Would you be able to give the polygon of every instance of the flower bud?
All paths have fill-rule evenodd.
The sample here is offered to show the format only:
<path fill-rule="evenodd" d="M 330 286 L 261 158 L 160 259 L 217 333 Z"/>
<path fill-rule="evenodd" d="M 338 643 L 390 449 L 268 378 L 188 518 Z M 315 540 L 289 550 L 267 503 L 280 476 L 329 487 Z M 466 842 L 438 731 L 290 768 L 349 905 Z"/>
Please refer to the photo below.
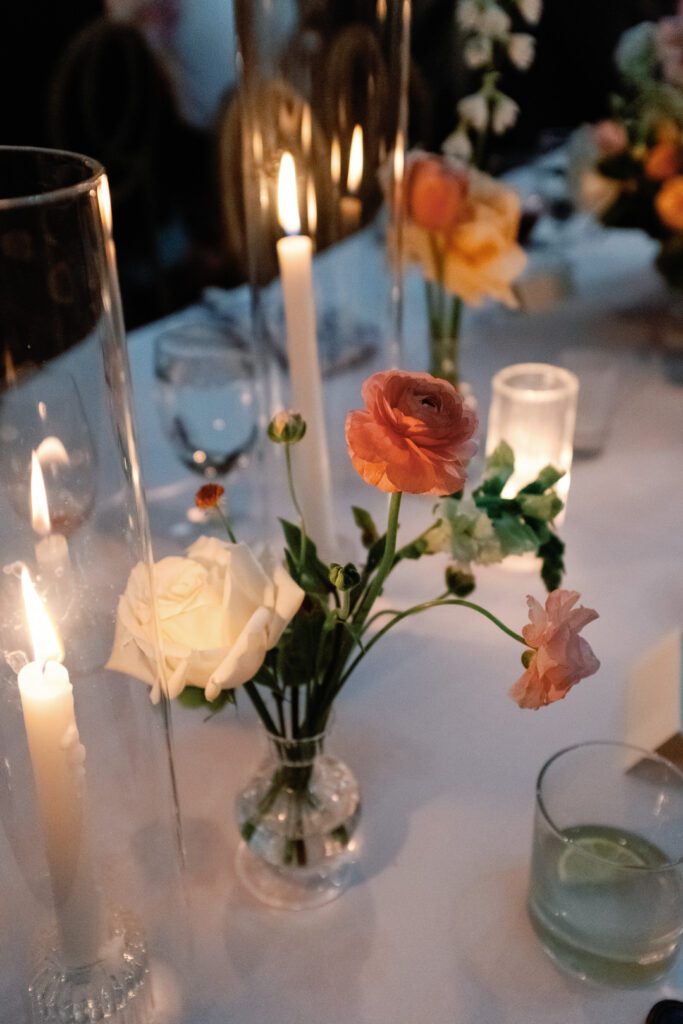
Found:
<path fill-rule="evenodd" d="M 275 414 L 268 425 L 267 432 L 269 439 L 275 443 L 294 444 L 300 441 L 306 433 L 306 424 L 301 414 L 292 410 L 281 410 Z"/>
<path fill-rule="evenodd" d="M 208 483 L 199 488 L 195 495 L 195 503 L 198 508 L 203 509 L 208 509 L 216 507 L 224 493 L 224 487 L 218 484 L 214 484 Z"/>
<path fill-rule="evenodd" d="M 448 591 L 455 596 L 462 598 L 467 597 L 475 588 L 475 579 L 473 574 L 453 565 L 449 565 L 445 571 L 445 580 Z"/>
<path fill-rule="evenodd" d="M 534 657 L 537 652 L 533 649 L 526 649 L 521 656 L 521 660 L 523 665 L 525 669 L 528 669 Z"/>
<path fill-rule="evenodd" d="M 337 563 L 331 563 L 328 576 L 330 582 L 340 591 L 344 591 L 351 590 L 360 583 L 361 578 L 359 572 L 352 563 L 347 563 L 344 567 Z"/>

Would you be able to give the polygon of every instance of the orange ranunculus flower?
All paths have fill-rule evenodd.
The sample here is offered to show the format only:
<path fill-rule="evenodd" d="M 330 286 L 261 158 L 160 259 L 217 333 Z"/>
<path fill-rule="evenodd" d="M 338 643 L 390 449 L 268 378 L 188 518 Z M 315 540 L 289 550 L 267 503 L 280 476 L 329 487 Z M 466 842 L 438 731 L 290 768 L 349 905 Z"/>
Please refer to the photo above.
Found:
<path fill-rule="evenodd" d="M 467 464 L 478 448 L 472 439 L 478 425 L 476 413 L 467 406 L 458 391 L 449 383 L 425 373 L 410 373 L 402 371 L 387 371 L 374 374 L 364 382 L 361 393 L 368 409 L 349 411 L 346 421 L 347 447 L 354 467 L 366 482 L 385 492 L 405 492 L 419 494 L 446 495 L 461 490 L 465 482 Z"/>
<path fill-rule="evenodd" d="M 449 232 L 462 216 L 468 187 L 467 175 L 464 169 L 455 166 L 440 157 L 417 153 L 409 156 L 406 177 L 405 193 L 407 212 L 414 223 L 428 231 L 436 231 Z"/>
<path fill-rule="evenodd" d="M 530 595 L 527 599 L 530 621 L 522 630 L 523 637 L 531 650 L 531 656 L 524 672 L 510 690 L 510 696 L 523 708 L 536 709 L 564 698 L 572 687 L 582 679 L 594 674 L 601 665 L 589 644 L 580 634 L 582 628 L 599 617 L 596 611 L 583 606 L 575 607 L 580 596 L 578 592 L 558 589 L 549 594 L 544 607 Z"/>
<path fill-rule="evenodd" d="M 644 170 L 647 177 L 656 181 L 663 181 L 679 173 L 683 167 L 683 150 L 677 145 L 671 142 L 658 142 L 650 151 L 645 159 Z"/>
<path fill-rule="evenodd" d="M 476 170 L 468 169 L 469 187 L 462 214 L 447 235 L 443 249 L 443 266 L 436 265 L 429 233 L 415 222 L 408 219 L 403 230 L 404 249 L 408 258 L 421 266 L 427 279 L 441 282 L 445 288 L 468 304 L 480 305 L 487 297 L 513 307 L 518 305 L 511 285 L 526 267 L 526 255 L 517 242 L 521 209 L 519 197 L 515 190 Z"/>
<path fill-rule="evenodd" d="M 683 231 L 683 175 L 677 175 L 665 181 L 655 199 L 655 207 L 660 218 L 665 225 L 674 231 Z"/>

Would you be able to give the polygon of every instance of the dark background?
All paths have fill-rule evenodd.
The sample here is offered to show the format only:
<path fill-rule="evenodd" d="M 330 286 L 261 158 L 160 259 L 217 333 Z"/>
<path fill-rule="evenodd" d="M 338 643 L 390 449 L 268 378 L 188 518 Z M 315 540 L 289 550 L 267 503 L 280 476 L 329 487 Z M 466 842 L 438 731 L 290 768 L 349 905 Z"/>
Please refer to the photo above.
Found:
<path fill-rule="evenodd" d="M 214 126 L 193 126 L 181 117 L 168 74 L 136 28 L 128 24 L 107 22 L 102 4 L 94 0 L 29 4 L 9 0 L 0 12 L 0 144 L 62 146 L 100 158 L 110 174 L 120 275 L 127 322 L 130 328 L 158 317 L 195 299 L 206 284 L 235 285 L 241 278 L 241 270 L 225 244 L 219 194 Z M 673 13 L 676 0 L 545 0 L 542 22 L 533 30 L 538 40 L 536 62 L 527 74 L 508 73 L 501 87 L 518 101 L 523 111 L 515 130 L 494 144 L 493 166 L 500 169 L 524 160 L 584 121 L 595 121 L 608 112 L 608 95 L 616 83 L 612 56 L 618 36 L 631 24 Z M 454 126 L 456 100 L 470 90 L 467 73 L 459 60 L 453 0 L 414 0 L 411 84 L 411 141 L 435 150 Z M 159 0 L 163 15 L 171 18 L 174 0 Z"/>

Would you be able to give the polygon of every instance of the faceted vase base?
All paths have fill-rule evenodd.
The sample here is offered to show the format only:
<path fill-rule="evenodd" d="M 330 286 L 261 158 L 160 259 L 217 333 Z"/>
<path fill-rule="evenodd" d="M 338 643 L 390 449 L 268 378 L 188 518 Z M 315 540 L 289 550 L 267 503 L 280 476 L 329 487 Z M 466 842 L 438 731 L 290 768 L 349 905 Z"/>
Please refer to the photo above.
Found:
<path fill-rule="evenodd" d="M 151 1024 L 153 1017 L 153 997 L 144 938 L 135 918 L 128 913 L 116 912 L 110 916 L 108 937 L 103 944 L 99 961 L 76 969 L 65 966 L 53 941 L 48 941 L 48 949 L 43 954 L 29 987 L 33 1024 L 95 1024 L 100 1021 L 110 1024 Z"/>
<path fill-rule="evenodd" d="M 354 862 L 349 858 L 335 864 L 320 864 L 315 867 L 277 867 L 255 855 L 243 840 L 238 847 L 235 863 L 237 876 L 248 891 L 263 903 L 276 908 L 294 910 L 314 909 L 333 901 L 345 891 L 353 880 Z"/>

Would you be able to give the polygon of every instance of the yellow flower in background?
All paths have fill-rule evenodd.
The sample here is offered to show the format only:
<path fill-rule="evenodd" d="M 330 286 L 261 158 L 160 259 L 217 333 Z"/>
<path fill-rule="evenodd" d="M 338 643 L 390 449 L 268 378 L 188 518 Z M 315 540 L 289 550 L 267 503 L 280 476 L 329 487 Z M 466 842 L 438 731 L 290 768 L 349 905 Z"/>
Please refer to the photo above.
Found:
<path fill-rule="evenodd" d="M 663 185 L 655 199 L 656 210 L 663 223 L 674 231 L 683 231 L 683 175 L 677 175 L 668 179 Z"/>

